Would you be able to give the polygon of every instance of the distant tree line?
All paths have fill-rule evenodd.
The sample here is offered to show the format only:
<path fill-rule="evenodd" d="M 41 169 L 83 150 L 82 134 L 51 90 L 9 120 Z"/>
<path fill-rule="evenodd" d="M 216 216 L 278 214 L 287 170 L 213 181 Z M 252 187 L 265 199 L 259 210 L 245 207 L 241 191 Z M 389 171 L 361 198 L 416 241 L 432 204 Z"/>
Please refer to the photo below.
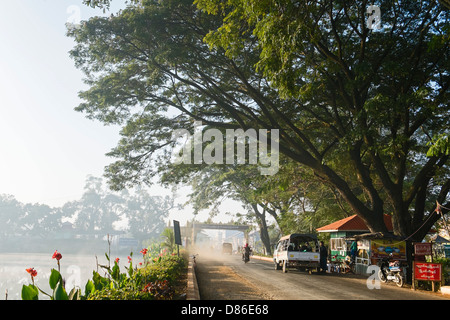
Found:
<path fill-rule="evenodd" d="M 113 192 L 104 186 L 101 178 L 89 176 L 86 181 L 84 193 L 79 200 L 70 201 L 59 207 L 51 207 L 45 204 L 24 204 L 11 195 L 0 195 L 0 243 L 10 238 L 34 239 L 51 240 L 64 231 L 63 227 L 64 221 L 72 224 L 71 232 L 85 236 L 96 235 L 104 235 L 122 231 L 129 233 L 134 237 L 141 240 L 159 237 L 165 226 L 165 220 L 173 203 L 172 196 L 155 196 L 150 194 L 148 190 L 137 189 L 133 192 L 126 190 L 119 192 Z"/>

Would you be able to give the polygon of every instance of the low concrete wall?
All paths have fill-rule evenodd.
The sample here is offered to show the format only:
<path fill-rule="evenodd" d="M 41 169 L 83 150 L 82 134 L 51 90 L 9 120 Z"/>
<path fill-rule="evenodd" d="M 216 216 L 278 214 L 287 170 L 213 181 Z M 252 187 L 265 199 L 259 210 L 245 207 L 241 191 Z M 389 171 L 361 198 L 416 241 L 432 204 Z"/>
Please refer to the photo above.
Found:
<path fill-rule="evenodd" d="M 450 295 L 450 286 L 442 286 L 440 289 L 441 293 L 446 295 Z"/>
<path fill-rule="evenodd" d="M 200 298 L 197 281 L 195 267 L 195 259 L 193 256 L 189 256 L 188 271 L 187 277 L 188 277 L 187 281 L 188 281 L 187 287 L 186 300 L 200 300 Z"/>

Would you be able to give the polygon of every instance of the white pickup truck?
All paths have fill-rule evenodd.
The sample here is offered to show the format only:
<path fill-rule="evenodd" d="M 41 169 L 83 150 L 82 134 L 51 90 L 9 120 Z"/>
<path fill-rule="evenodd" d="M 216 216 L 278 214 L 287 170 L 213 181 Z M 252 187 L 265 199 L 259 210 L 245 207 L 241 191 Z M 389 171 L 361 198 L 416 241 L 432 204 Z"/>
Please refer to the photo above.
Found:
<path fill-rule="evenodd" d="M 287 272 L 288 268 L 295 267 L 295 268 L 307 270 L 310 274 L 314 269 L 319 272 L 320 260 L 319 248 L 317 238 L 315 235 L 307 234 L 291 234 L 281 238 L 278 243 L 275 249 L 273 259 L 275 265 L 275 269 L 278 270 L 282 269 L 284 273 Z"/>

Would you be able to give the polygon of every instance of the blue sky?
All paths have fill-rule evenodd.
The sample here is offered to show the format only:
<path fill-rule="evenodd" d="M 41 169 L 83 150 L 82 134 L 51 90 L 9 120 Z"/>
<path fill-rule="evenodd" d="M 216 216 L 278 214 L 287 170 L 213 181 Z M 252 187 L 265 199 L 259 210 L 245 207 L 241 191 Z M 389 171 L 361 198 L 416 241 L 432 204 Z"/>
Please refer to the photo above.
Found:
<path fill-rule="evenodd" d="M 94 10 L 83 5 L 81 0 L 13 0 L 0 3 L 0 182 L 0 194 L 13 194 L 19 201 L 45 203 L 57 206 L 69 200 L 77 199 L 81 196 L 86 176 L 90 174 L 101 176 L 104 167 L 113 160 L 104 156 L 116 143 L 119 137 L 119 128 L 105 127 L 101 124 L 85 118 L 83 114 L 73 111 L 79 102 L 78 92 L 84 88 L 81 72 L 75 68 L 68 52 L 74 45 L 72 39 L 66 37 L 66 22 L 87 19 L 93 15 L 103 14 L 102 10 Z M 114 1 L 117 5 L 123 1 Z"/>

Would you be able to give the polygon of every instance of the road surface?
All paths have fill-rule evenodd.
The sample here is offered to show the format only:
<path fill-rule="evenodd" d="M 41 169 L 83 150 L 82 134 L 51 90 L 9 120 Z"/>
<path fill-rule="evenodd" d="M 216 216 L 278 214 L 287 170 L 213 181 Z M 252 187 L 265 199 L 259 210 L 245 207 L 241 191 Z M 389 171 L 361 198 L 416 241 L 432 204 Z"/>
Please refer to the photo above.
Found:
<path fill-rule="evenodd" d="M 197 265 L 196 271 L 201 300 L 331 300 L 428 300 L 447 299 L 450 297 L 437 293 L 415 291 L 408 288 L 399 288 L 391 283 L 386 284 L 380 283 L 380 288 L 369 289 L 367 285 L 367 277 L 353 275 L 321 274 L 314 273 L 310 275 L 305 272 L 290 269 L 287 274 L 279 270 L 275 270 L 272 262 L 253 259 L 245 265 L 238 255 L 213 255 L 200 252 L 196 259 Z"/>

